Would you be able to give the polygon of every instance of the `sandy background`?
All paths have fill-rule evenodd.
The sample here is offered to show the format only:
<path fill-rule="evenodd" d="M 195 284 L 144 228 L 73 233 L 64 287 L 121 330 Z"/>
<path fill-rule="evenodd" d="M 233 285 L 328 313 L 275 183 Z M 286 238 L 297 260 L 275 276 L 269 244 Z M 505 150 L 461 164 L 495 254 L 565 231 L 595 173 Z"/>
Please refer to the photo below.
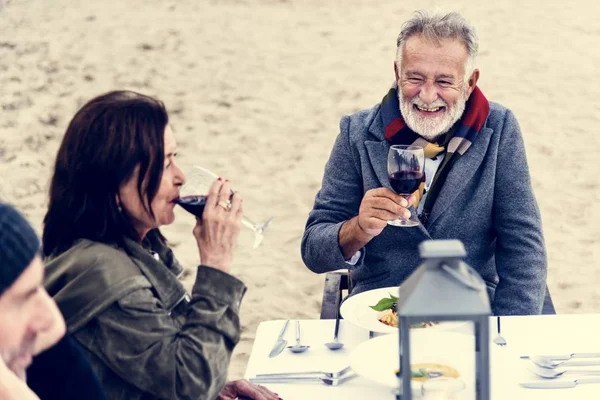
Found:
<path fill-rule="evenodd" d="M 261 249 L 252 251 L 250 232 L 243 233 L 233 272 L 250 287 L 242 308 L 243 334 L 229 371 L 232 378 L 242 377 L 258 323 L 264 320 L 283 318 L 318 318 L 323 278 L 306 270 L 298 253 L 301 235 L 342 115 L 379 103 L 392 81 L 396 35 L 417 4 L 395 0 L 168 1 L 0 0 L 0 199 L 18 204 L 40 233 L 45 206 L 47 185 L 56 150 L 66 127 L 77 108 L 93 96 L 112 89 L 128 88 L 159 97 L 167 106 L 179 142 L 180 164 L 185 168 L 198 163 L 231 180 L 244 197 L 247 216 L 256 219 L 276 218 Z M 600 62 L 600 4 L 596 1 L 551 2 L 506 0 L 480 6 L 465 0 L 443 5 L 459 11 L 476 24 L 480 37 L 480 86 L 489 99 L 503 103 L 517 114 L 524 134 L 534 187 L 542 212 L 549 257 L 549 284 L 559 313 L 600 311 L 600 227 L 598 161 L 600 142 L 600 88 L 598 70 Z M 194 270 L 197 254 L 191 234 L 193 220 L 181 211 L 175 224 L 165 229 L 181 261 Z M 425 0 L 417 6 L 430 9 L 436 2 Z M 193 280 L 193 271 L 185 279 L 188 288 Z"/>

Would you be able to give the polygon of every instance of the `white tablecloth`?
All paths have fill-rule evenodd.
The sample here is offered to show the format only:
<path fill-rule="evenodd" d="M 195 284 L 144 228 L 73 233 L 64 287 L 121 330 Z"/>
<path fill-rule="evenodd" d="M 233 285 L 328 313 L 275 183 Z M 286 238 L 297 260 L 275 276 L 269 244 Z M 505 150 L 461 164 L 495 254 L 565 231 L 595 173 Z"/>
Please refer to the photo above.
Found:
<path fill-rule="evenodd" d="M 500 348 L 492 344 L 491 360 L 492 400 L 549 400 L 560 399 L 595 400 L 600 399 L 600 384 L 583 384 L 571 389 L 526 389 L 519 386 L 517 382 L 541 380 L 524 368 L 527 361 L 519 359 L 519 355 L 542 354 L 559 354 L 575 352 L 600 352 L 600 315 L 581 314 L 573 315 L 502 317 L 502 333 L 509 345 Z M 294 354 L 285 349 L 279 356 L 272 358 L 267 357 L 284 321 L 265 321 L 259 325 L 245 376 L 249 378 L 261 373 L 304 371 L 312 370 L 337 371 L 349 364 L 349 355 L 356 346 L 369 339 L 369 332 L 341 320 L 339 338 L 345 345 L 343 349 L 333 352 L 323 345 L 333 337 L 334 320 L 301 320 L 302 342 L 312 347 L 303 354 Z M 264 384 L 286 400 L 345 399 L 351 400 L 378 399 L 396 399 L 391 389 L 358 376 L 336 387 L 315 383 L 291 384 Z M 285 336 L 289 343 L 293 343 L 295 333 L 294 324 L 290 323 Z M 496 335 L 496 318 L 491 318 L 490 323 L 491 339 Z"/>

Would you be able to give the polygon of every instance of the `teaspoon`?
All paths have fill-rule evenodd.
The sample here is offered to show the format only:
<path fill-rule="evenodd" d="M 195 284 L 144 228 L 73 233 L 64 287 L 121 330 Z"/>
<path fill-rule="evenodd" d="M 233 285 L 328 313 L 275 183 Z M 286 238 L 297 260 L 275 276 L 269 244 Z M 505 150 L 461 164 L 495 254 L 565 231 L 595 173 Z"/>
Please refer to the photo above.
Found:
<path fill-rule="evenodd" d="M 291 346 L 288 346 L 288 349 L 294 353 L 301 353 L 307 350 L 310 346 L 304 345 L 300 345 L 300 324 L 298 320 L 296 322 L 296 341 L 295 345 Z"/>

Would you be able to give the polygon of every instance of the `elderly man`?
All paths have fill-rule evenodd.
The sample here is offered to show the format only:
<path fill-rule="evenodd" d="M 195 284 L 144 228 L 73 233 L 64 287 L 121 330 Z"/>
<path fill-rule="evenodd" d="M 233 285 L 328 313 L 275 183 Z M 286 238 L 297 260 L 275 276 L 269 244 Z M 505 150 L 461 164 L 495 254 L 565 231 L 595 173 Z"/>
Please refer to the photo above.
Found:
<path fill-rule="evenodd" d="M 488 100 L 477 86 L 480 72 L 474 67 L 479 44 L 474 30 L 459 14 L 433 15 L 418 11 L 404 26 L 398 37 L 394 84 L 381 102 L 372 108 L 342 118 L 338 136 L 326 167 L 322 184 L 307 222 L 301 249 L 304 262 L 312 271 L 321 273 L 347 267 L 355 284 L 353 293 L 400 284 L 421 264 L 417 248 L 420 242 L 430 239 L 460 239 L 468 252 L 465 261 L 476 269 L 486 281 L 493 311 L 497 315 L 541 313 L 544 299 L 547 265 L 540 216 L 531 186 L 523 142 L 517 121 L 511 110 Z M 387 154 L 392 144 L 417 145 L 425 149 L 425 184 L 407 200 L 392 191 L 387 172 Z M 389 227 L 386 221 L 418 213 L 421 223 L 414 227 Z"/>

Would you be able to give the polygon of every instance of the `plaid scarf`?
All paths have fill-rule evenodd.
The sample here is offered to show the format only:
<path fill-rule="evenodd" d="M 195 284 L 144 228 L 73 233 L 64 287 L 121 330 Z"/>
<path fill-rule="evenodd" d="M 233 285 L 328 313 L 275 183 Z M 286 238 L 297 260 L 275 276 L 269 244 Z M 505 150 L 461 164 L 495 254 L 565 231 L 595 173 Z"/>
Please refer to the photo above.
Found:
<path fill-rule="evenodd" d="M 476 138 L 478 133 L 484 125 L 489 113 L 489 103 L 479 88 L 475 87 L 467 102 L 463 116 L 448 133 L 439 138 L 437 143 L 432 143 L 411 130 L 406 124 L 400 112 L 397 88 L 395 84 L 381 101 L 381 113 L 384 129 L 384 137 L 390 144 L 407 145 L 415 145 L 423 147 L 426 158 L 433 158 L 444 151 L 447 152 L 434 177 L 428 192 L 420 219 L 423 225 L 426 225 L 428 216 L 452 166 L 469 148 Z M 418 200 L 414 205 L 416 209 L 425 191 L 425 175 L 423 175 L 422 182 L 414 194 Z"/>

